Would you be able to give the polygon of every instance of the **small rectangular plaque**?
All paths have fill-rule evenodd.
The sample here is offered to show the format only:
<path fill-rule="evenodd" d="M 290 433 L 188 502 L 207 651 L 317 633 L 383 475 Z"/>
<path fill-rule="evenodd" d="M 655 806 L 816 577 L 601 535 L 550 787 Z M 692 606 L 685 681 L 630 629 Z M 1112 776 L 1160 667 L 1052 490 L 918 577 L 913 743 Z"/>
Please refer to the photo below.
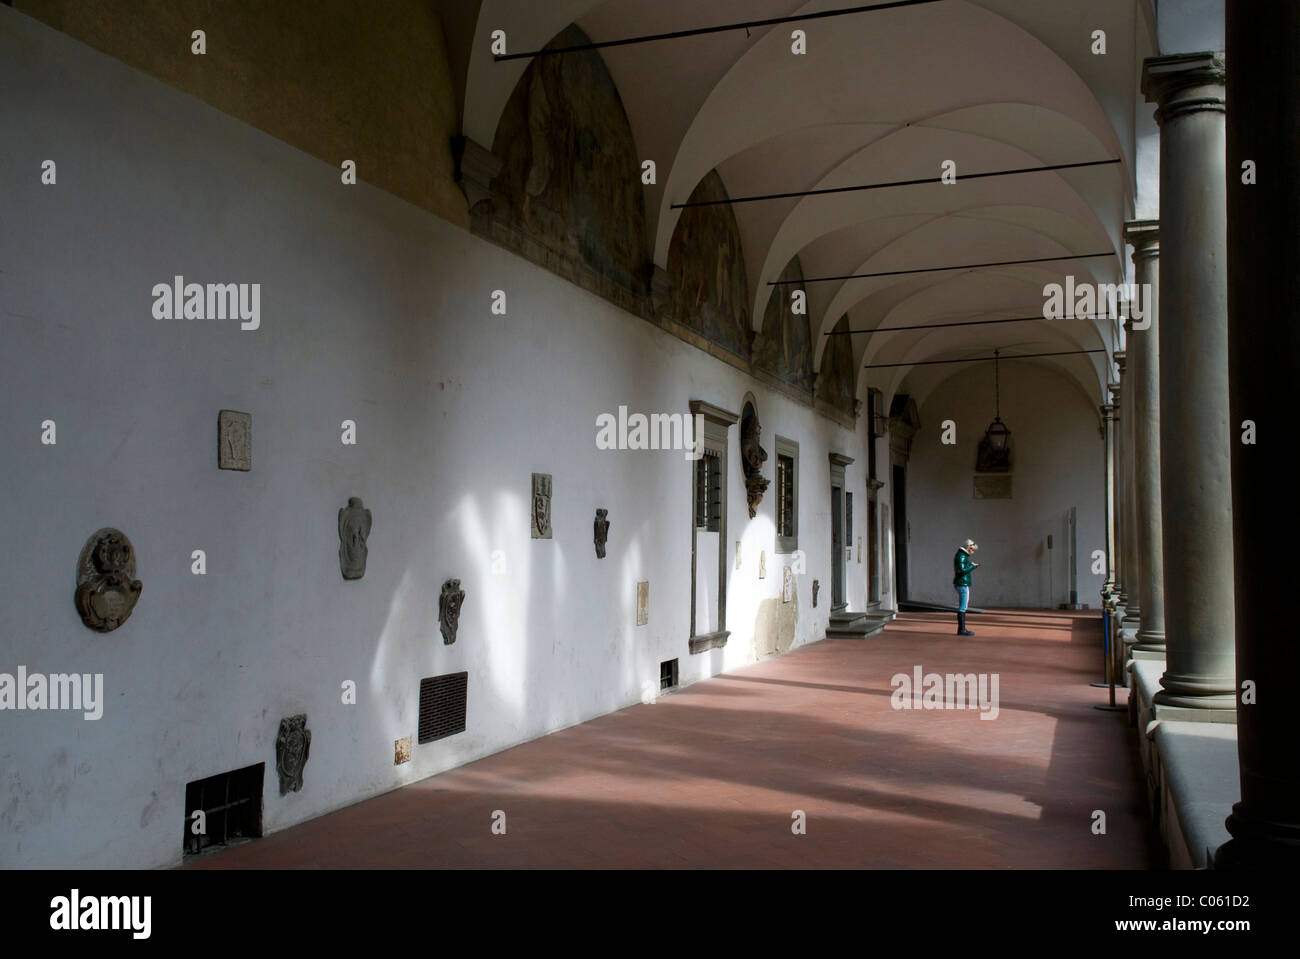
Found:
<path fill-rule="evenodd" d="M 974 475 L 974 499 L 1012 499 L 1012 476 L 1008 474 L 997 474 L 995 475 Z"/>
<path fill-rule="evenodd" d="M 648 624 L 648 581 L 639 581 L 637 584 L 637 618 L 636 625 L 641 626 Z"/>
<path fill-rule="evenodd" d="M 251 471 L 251 413 L 223 410 L 219 413 L 219 469 L 245 471 Z"/>

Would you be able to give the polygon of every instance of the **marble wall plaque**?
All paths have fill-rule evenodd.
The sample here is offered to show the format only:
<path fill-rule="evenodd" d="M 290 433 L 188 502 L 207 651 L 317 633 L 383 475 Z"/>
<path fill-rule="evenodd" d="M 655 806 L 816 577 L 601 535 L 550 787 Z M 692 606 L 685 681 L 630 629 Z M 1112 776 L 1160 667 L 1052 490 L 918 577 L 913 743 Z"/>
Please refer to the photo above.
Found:
<path fill-rule="evenodd" d="M 782 600 L 782 602 L 787 604 L 793 601 L 794 595 L 794 575 L 791 566 L 783 566 Z"/>
<path fill-rule="evenodd" d="M 219 413 L 218 435 L 219 443 L 219 469 L 245 471 L 251 470 L 251 413 L 223 410 Z"/>
<path fill-rule="evenodd" d="M 974 475 L 974 499 L 1012 499 L 1012 474 L 998 474 L 996 475 Z"/>
<path fill-rule="evenodd" d="M 762 579 L 766 579 L 766 557 L 765 550 L 761 550 L 760 553 L 758 573 L 758 578 Z"/>
<path fill-rule="evenodd" d="M 639 581 L 637 584 L 637 614 L 636 625 L 640 626 L 648 624 L 648 581 Z"/>
<path fill-rule="evenodd" d="M 551 515 L 552 478 L 551 474 L 532 473 L 532 484 L 531 533 L 532 538 L 552 538 Z"/>
<path fill-rule="evenodd" d="M 142 583 L 136 579 L 136 564 L 133 546 L 125 534 L 113 528 L 102 528 L 92 535 L 84 545 L 78 560 L 74 602 L 85 626 L 99 632 L 110 632 L 122 625 L 131 614 L 142 590 Z"/>

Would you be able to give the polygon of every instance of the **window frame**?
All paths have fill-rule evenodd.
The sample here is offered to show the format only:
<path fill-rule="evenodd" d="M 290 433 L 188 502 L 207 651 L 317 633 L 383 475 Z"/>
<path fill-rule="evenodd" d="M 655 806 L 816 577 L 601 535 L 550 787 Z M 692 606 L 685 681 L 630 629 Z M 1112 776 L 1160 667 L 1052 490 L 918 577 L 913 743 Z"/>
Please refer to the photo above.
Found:
<path fill-rule="evenodd" d="M 702 435 L 696 438 L 702 449 L 717 456 L 718 525 L 717 532 L 719 536 L 718 563 L 716 569 L 700 570 L 698 562 L 697 535 L 700 531 L 713 532 L 700 524 L 699 460 L 691 461 L 691 567 L 689 652 L 693 655 L 726 645 L 729 633 L 726 627 L 727 577 L 728 559 L 731 554 L 728 548 L 727 529 L 730 427 L 739 421 L 738 415 L 703 401 L 691 399 L 689 406 L 692 416 L 701 416 Z M 716 594 L 718 604 L 717 631 L 697 634 L 697 580 L 699 575 L 717 577 L 718 589 Z"/>
<path fill-rule="evenodd" d="M 799 443 L 776 434 L 774 441 L 774 453 L 777 458 L 776 474 L 777 486 L 774 502 L 775 554 L 789 554 L 798 551 L 799 523 Z M 782 481 L 783 471 L 780 467 L 781 458 L 789 459 L 791 463 L 789 480 L 791 511 L 791 534 L 783 534 L 781 526 L 781 515 L 786 496 L 786 490 Z"/>

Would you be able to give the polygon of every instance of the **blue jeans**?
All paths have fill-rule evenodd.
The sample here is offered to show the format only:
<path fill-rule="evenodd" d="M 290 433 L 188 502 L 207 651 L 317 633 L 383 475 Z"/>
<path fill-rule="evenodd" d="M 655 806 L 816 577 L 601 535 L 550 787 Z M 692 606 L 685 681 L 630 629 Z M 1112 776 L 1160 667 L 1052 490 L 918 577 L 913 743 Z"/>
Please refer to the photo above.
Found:
<path fill-rule="evenodd" d="M 969 594 L 969 586 L 957 586 L 956 589 L 958 601 L 958 612 L 967 612 Z"/>

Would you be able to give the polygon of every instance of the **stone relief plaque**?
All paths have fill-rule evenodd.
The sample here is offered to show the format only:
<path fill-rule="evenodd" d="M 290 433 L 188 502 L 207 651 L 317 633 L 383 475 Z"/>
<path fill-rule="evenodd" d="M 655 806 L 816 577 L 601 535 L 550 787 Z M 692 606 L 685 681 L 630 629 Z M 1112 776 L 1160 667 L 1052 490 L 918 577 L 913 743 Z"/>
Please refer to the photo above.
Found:
<path fill-rule="evenodd" d="M 552 538 L 551 515 L 552 479 L 551 474 L 532 473 L 532 507 L 531 514 L 532 538 Z"/>
<path fill-rule="evenodd" d="M 602 559 L 606 557 L 606 550 L 607 538 L 610 525 L 608 518 L 608 510 L 604 508 L 597 508 L 594 523 L 594 543 L 596 556 Z"/>
<path fill-rule="evenodd" d="M 1012 474 L 997 474 L 995 475 L 974 475 L 974 499 L 1012 499 Z"/>
<path fill-rule="evenodd" d="M 219 446 L 219 469 L 246 471 L 251 470 L 251 413 L 223 410 L 219 414 L 218 434 Z"/>
<path fill-rule="evenodd" d="M 760 474 L 762 465 L 769 456 L 760 444 L 761 429 L 756 412 L 751 404 L 747 404 L 741 425 L 741 457 L 748 504 L 749 516 L 754 519 L 757 508 L 770 482 Z"/>
<path fill-rule="evenodd" d="M 760 553 L 758 573 L 758 579 L 766 579 L 766 557 L 765 550 L 761 550 Z"/>
<path fill-rule="evenodd" d="M 410 736 L 395 740 L 394 747 L 394 765 L 403 764 L 409 762 L 411 758 L 412 744 L 412 740 Z"/>
<path fill-rule="evenodd" d="M 648 624 L 648 581 L 639 581 L 637 584 L 637 614 L 636 625 L 640 626 Z"/>
<path fill-rule="evenodd" d="M 281 719 L 276 742 L 276 763 L 281 795 L 301 790 L 303 783 L 303 770 L 308 759 L 312 733 L 306 728 L 307 720 L 306 713 Z"/>
<path fill-rule="evenodd" d="M 101 632 L 110 632 L 122 625 L 131 614 L 142 590 L 142 583 L 136 579 L 136 564 L 133 546 L 125 534 L 114 528 L 102 528 L 92 535 L 84 545 L 78 560 L 75 597 L 75 604 L 84 624 L 89 628 Z"/>
<path fill-rule="evenodd" d="M 794 598 L 794 575 L 791 566 L 783 566 L 782 569 L 782 602 L 786 604 L 791 603 Z"/>
<path fill-rule="evenodd" d="M 448 579 L 442 586 L 439 602 L 439 608 L 440 630 L 443 637 L 444 645 L 449 645 L 455 642 L 457 634 L 459 617 L 465 594 L 464 590 L 460 588 L 460 579 Z"/>
<path fill-rule="evenodd" d="M 347 506 L 338 511 L 338 527 L 340 540 L 339 555 L 341 573 L 345 580 L 355 580 L 363 577 L 366 569 L 368 550 L 367 540 L 372 528 L 372 515 L 371 510 L 364 508 L 361 497 L 350 497 Z"/>
<path fill-rule="evenodd" d="M 818 598 L 820 587 L 819 580 L 815 579 L 812 584 L 812 606 L 815 608 L 818 604 Z"/>

